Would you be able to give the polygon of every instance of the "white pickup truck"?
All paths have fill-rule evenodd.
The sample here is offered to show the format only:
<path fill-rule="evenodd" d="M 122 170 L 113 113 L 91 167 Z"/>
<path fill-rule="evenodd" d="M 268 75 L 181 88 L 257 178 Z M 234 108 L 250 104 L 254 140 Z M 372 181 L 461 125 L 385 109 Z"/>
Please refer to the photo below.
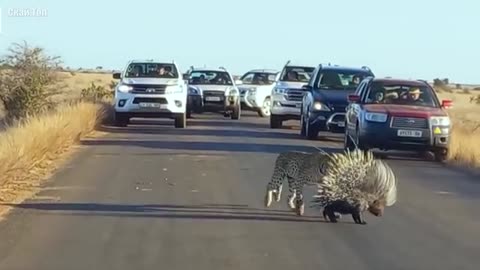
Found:
<path fill-rule="evenodd" d="M 116 85 L 114 97 L 115 123 L 118 126 L 127 126 L 131 118 L 135 117 L 148 118 L 173 118 L 175 128 L 186 128 L 187 86 L 177 65 L 173 62 L 168 62 L 149 60 L 133 60 L 128 62 L 125 69 L 120 73 L 113 73 L 113 79 L 120 79 L 120 82 Z"/>
<path fill-rule="evenodd" d="M 271 94 L 277 78 L 279 72 L 275 70 L 267 69 L 255 69 L 249 71 L 242 76 L 239 81 L 240 85 L 238 87 L 240 91 L 240 94 L 243 105 L 250 110 L 258 112 L 259 116 L 264 117 L 270 116 L 271 98 Z"/>
<path fill-rule="evenodd" d="M 279 75 L 271 94 L 272 98 L 270 112 L 270 128 L 282 128 L 283 121 L 292 120 L 300 120 L 300 114 L 303 97 L 306 90 L 302 89 L 303 85 L 307 84 L 315 67 L 316 66 L 290 65 L 290 61 L 288 61 Z"/>

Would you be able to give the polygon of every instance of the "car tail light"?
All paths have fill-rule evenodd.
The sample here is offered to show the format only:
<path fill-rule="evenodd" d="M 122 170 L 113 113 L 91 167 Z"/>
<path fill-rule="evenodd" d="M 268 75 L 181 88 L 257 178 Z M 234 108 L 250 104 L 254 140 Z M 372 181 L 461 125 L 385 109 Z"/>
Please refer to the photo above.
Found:
<path fill-rule="evenodd" d="M 452 100 L 446 99 L 444 100 L 442 100 L 442 105 L 441 103 L 442 108 L 443 108 L 447 109 L 452 107 L 453 105 L 453 104 Z"/>
<path fill-rule="evenodd" d="M 360 101 L 360 96 L 356 95 L 348 95 L 348 101 L 353 103 L 356 102 Z"/>

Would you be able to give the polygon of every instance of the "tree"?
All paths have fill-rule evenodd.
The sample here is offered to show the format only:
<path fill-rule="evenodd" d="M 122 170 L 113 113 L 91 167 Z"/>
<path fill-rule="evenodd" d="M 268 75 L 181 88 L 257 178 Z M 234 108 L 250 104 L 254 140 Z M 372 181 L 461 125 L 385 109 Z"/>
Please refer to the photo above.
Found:
<path fill-rule="evenodd" d="M 56 71 L 61 65 L 60 57 L 56 56 L 52 57 L 45 54 L 44 49 L 39 47 L 30 47 L 24 40 L 23 44 L 13 43 L 8 50 L 8 54 L 0 59 L 0 64 L 10 67 L 0 73 L 0 99 L 7 113 L 6 120 L 10 122 L 14 120 L 20 120 L 32 115 L 40 113 L 53 107 L 54 105 L 50 100 L 52 96 L 59 92 L 51 86 L 60 81 Z"/>

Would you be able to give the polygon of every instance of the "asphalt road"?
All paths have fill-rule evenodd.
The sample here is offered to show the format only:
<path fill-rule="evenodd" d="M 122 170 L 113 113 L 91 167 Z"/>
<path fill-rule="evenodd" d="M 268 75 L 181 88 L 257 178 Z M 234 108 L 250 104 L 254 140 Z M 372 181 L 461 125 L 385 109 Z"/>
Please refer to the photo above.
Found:
<path fill-rule="evenodd" d="M 305 217 L 298 217 L 288 210 L 285 200 L 268 209 L 263 206 L 264 187 L 271 175 L 277 152 L 288 150 L 316 151 L 313 145 L 332 151 L 339 149 L 343 137 L 337 134 L 323 141 L 308 141 L 300 138 L 298 129 L 271 130 L 266 121 L 250 113 L 237 122 L 219 115 L 203 115 L 189 121 L 188 129 L 173 129 L 171 121 L 138 121 L 126 128 L 104 127 L 110 134 L 100 138 L 91 138 L 83 141 L 81 149 L 67 166 L 58 172 L 37 197 L 17 206 L 0 225 L 0 269 L 34 269 L 38 270 L 71 269 L 195 269 L 199 270 L 226 269 L 390 269 L 480 269 L 480 181 L 459 171 L 446 168 L 436 163 L 402 155 L 389 156 L 388 160 L 399 177 L 399 200 L 382 218 L 366 215 L 368 225 L 355 225 L 350 216 L 344 216 L 338 224 L 325 223 L 318 212 L 307 207 Z M 306 195 L 314 194 L 313 186 Z"/>

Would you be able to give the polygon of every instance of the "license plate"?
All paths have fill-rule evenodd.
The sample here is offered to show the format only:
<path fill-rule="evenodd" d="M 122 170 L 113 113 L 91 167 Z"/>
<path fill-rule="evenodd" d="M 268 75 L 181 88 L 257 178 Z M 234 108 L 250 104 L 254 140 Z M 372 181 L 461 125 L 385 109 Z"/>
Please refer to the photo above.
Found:
<path fill-rule="evenodd" d="M 417 138 L 422 136 L 422 131 L 416 130 L 398 130 L 397 133 L 398 136 L 401 137 L 415 137 Z"/>
<path fill-rule="evenodd" d="M 219 97 L 205 97 L 205 100 L 208 101 L 221 101 L 221 98 Z"/>
<path fill-rule="evenodd" d="M 158 103 L 145 103 L 141 102 L 143 103 L 139 103 L 139 106 L 145 108 L 161 108 L 162 106 L 162 104 Z"/>
<path fill-rule="evenodd" d="M 337 122 L 338 127 L 345 127 L 345 123 L 343 122 Z"/>

